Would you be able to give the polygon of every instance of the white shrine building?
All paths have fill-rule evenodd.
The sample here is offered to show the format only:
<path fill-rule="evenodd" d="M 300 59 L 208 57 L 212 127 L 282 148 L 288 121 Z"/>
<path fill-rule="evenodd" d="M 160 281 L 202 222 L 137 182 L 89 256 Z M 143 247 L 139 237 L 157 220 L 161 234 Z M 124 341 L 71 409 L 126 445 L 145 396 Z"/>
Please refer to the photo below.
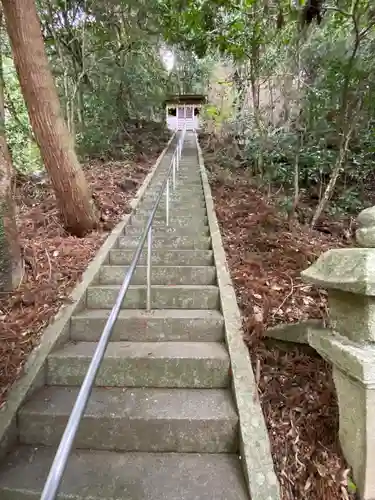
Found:
<path fill-rule="evenodd" d="M 181 130 L 186 126 L 186 130 L 196 130 L 200 128 L 200 112 L 206 100 L 205 95 L 186 94 L 182 95 L 174 95 L 165 100 L 166 116 L 167 128 L 172 131 Z"/>

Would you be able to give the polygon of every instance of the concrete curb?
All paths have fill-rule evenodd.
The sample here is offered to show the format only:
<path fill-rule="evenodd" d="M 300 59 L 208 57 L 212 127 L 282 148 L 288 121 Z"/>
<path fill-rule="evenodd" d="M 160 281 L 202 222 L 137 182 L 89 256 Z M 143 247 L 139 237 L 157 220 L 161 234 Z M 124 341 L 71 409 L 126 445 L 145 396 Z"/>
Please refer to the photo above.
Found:
<path fill-rule="evenodd" d="M 30 355 L 25 365 L 23 376 L 15 382 L 8 395 L 6 403 L 0 412 L 0 459 L 6 454 L 11 446 L 16 442 L 18 435 L 16 419 L 18 410 L 25 400 L 30 397 L 33 391 L 45 385 L 45 362 L 51 351 L 68 340 L 70 332 L 70 320 L 72 315 L 84 308 L 86 300 L 86 291 L 88 287 L 96 278 L 102 265 L 106 260 L 110 251 L 115 245 L 118 239 L 123 233 L 124 228 L 130 220 L 131 214 L 127 214 L 116 226 L 106 239 L 94 258 L 89 264 L 80 281 L 75 287 L 69 297 L 70 303 L 60 309 L 55 318 L 44 330 L 39 344 Z M 130 204 L 132 211 L 136 208 L 146 191 L 160 163 L 175 137 L 175 133 L 171 138 L 137 192 Z"/>
<path fill-rule="evenodd" d="M 213 253 L 217 271 L 217 276 L 220 292 L 221 308 L 225 323 L 226 341 L 231 361 L 232 381 L 240 422 L 240 437 L 241 457 L 245 476 L 252 500 L 280 500 L 280 486 L 275 472 L 271 453 L 270 442 L 258 394 L 257 386 L 253 372 L 248 349 L 243 340 L 241 316 L 237 303 L 235 293 L 228 268 L 211 192 L 200 146 L 196 137 L 198 151 L 199 163 L 207 208 L 208 220 L 211 233 Z"/>

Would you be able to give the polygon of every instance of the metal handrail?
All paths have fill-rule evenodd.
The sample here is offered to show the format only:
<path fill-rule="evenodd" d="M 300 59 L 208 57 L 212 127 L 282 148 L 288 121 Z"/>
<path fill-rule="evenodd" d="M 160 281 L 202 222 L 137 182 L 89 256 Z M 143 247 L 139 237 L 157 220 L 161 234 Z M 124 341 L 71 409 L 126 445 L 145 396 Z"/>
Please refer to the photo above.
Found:
<path fill-rule="evenodd" d="M 74 405 L 50 470 L 40 500 L 54 500 L 57 496 L 77 432 L 89 400 L 97 374 L 104 357 L 112 331 L 136 268 L 147 237 L 147 290 L 146 309 L 151 310 L 151 260 L 152 238 L 152 224 L 161 199 L 166 189 L 166 224 L 169 225 L 169 205 L 170 177 L 172 171 L 172 185 L 174 190 L 176 183 L 176 172 L 179 168 L 185 133 L 184 127 L 175 149 L 165 178 L 130 264 L 113 307 L 111 311 L 103 331 Z"/>

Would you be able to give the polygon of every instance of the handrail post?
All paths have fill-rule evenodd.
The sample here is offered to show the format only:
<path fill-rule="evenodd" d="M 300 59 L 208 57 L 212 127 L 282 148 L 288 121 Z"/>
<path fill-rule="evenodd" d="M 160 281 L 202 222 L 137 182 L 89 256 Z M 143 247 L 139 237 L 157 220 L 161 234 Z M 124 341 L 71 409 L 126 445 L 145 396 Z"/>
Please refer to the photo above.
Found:
<path fill-rule="evenodd" d="M 185 127 L 184 128 L 181 135 L 180 141 L 179 156 L 179 160 L 181 160 L 182 154 L 182 150 L 184 141 L 185 133 L 186 130 Z"/>
<path fill-rule="evenodd" d="M 151 270 L 152 260 L 152 224 L 148 231 L 147 238 L 147 275 L 146 279 L 147 285 L 146 308 L 147 312 L 151 310 L 151 276 L 152 268 Z"/>
<path fill-rule="evenodd" d="M 169 178 L 168 178 L 166 186 L 166 226 L 169 226 Z"/>
<path fill-rule="evenodd" d="M 173 162 L 172 169 L 172 181 L 173 191 L 175 190 L 176 184 L 176 159 L 174 155 L 172 161 Z"/>

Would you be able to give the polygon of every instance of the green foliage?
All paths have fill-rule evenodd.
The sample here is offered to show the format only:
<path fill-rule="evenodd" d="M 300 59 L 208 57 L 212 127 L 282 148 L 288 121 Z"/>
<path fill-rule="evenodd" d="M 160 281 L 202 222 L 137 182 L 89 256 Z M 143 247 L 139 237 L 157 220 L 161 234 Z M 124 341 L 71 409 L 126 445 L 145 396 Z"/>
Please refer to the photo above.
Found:
<path fill-rule="evenodd" d="M 149 30 L 155 28 L 151 23 L 151 12 L 147 12 L 142 2 L 127 3 L 115 2 L 109 6 L 105 3 L 88 1 L 63 3 L 40 2 L 46 7 L 41 11 L 50 58 L 56 78 L 66 118 L 71 131 L 76 133 L 78 149 L 83 154 L 110 154 L 113 145 L 126 135 L 127 122 L 145 119 L 150 120 L 161 119 L 160 111 L 168 88 L 168 73 L 161 60 L 160 53 L 160 42 L 154 32 Z"/>
<path fill-rule="evenodd" d="M 204 82 L 207 77 L 207 62 L 199 60 L 195 55 L 176 47 L 168 47 L 160 33 L 162 29 L 157 2 L 115 0 L 109 4 L 103 1 L 83 0 L 37 0 L 46 47 L 59 93 L 63 112 L 69 128 L 75 136 L 78 152 L 83 156 L 91 155 L 131 157 L 134 153 L 128 131 L 142 120 L 164 122 L 164 101 L 168 94 L 182 92 L 204 92 Z M 8 142 L 12 151 L 16 168 L 26 170 L 41 167 L 38 150 L 33 142 L 25 105 L 21 95 L 15 72 L 8 57 L 6 61 L 7 113 Z M 172 71 L 167 69 L 163 61 L 163 54 L 171 48 L 174 53 L 175 63 Z"/>
<path fill-rule="evenodd" d="M 289 189 L 296 186 L 296 174 L 299 188 L 307 189 L 316 186 L 323 192 L 335 167 L 340 172 L 339 195 L 333 196 L 336 205 L 347 210 L 358 210 L 366 178 L 373 175 L 375 147 L 375 47 L 374 20 L 369 1 L 332 0 L 321 25 L 302 28 L 301 17 L 304 7 L 303 0 L 294 8 L 289 1 L 241 0 L 116 0 L 109 3 L 102 0 L 37 0 L 46 44 L 69 129 L 75 134 L 77 147 L 82 155 L 118 155 L 129 158 L 135 153 L 128 140 L 128 130 L 143 120 L 164 122 L 163 102 L 168 94 L 182 92 L 207 93 L 211 72 L 217 61 L 229 61 L 236 70 L 231 96 L 224 97 L 228 102 L 235 96 L 236 103 L 225 106 L 215 102 L 205 107 L 202 117 L 218 133 L 227 127 L 234 131 L 243 146 L 243 164 L 251 167 L 263 180 Z M 7 132 L 16 167 L 27 170 L 41 163 L 32 139 L 26 111 L 13 70 L 5 69 L 8 98 Z M 174 53 L 174 68 L 168 71 L 161 56 L 168 49 Z M 264 98 L 267 88 L 274 92 L 272 118 Z M 347 150 L 342 156 L 343 138 L 350 133 Z"/>
<path fill-rule="evenodd" d="M 303 63 L 309 72 L 308 83 L 303 89 L 303 98 L 299 105 L 302 110 L 299 126 L 302 138 L 302 144 L 298 143 L 295 123 L 290 123 L 291 127 L 276 134 L 269 134 L 266 148 L 267 174 L 270 168 L 273 172 L 272 180 L 290 187 L 294 181 L 294 173 L 293 166 L 298 152 L 300 187 L 305 188 L 317 185 L 324 189 L 339 155 L 341 137 L 352 124 L 352 119 L 356 122 L 346 159 L 341 171 L 344 183 L 338 185 L 340 196 L 336 197 L 333 209 L 356 212 L 366 205 L 362 197 L 362 188 L 366 178 L 373 175 L 375 146 L 374 111 L 373 93 L 375 88 L 375 63 L 371 54 L 374 48 L 375 38 L 373 32 L 361 42 L 353 59 L 353 42 L 352 28 L 349 24 L 337 26 L 334 16 L 320 29 L 304 42 L 301 52 Z M 344 184 L 356 187 L 347 189 Z"/>
<path fill-rule="evenodd" d="M 356 485 L 350 477 L 349 476 L 347 481 L 348 483 L 348 491 L 353 494 L 357 492 L 357 487 Z"/>
<path fill-rule="evenodd" d="M 38 148 L 32 137 L 27 110 L 21 93 L 15 69 L 12 61 L 10 57 L 3 57 L 3 69 L 5 85 L 5 97 L 6 105 L 5 116 L 7 140 L 12 156 L 14 167 L 23 172 L 28 172 L 40 169 L 41 165 L 41 161 Z"/>
<path fill-rule="evenodd" d="M 174 3 L 170 0 L 159 0 L 159 6 L 166 21 L 164 35 L 167 39 L 194 50 L 200 55 L 212 51 L 229 56 L 236 70 L 235 84 L 238 91 L 238 106 L 235 115 L 223 117 L 208 107 L 206 114 L 212 122 L 223 121 L 236 122 L 236 135 L 244 146 L 243 154 L 257 175 L 261 174 L 264 181 L 290 189 L 298 187 L 309 190 L 314 185 L 322 194 L 328 185 L 333 171 L 337 171 L 339 181 L 334 192 L 328 194 L 334 201 L 334 208 L 355 212 L 367 202 L 363 199 L 363 183 L 374 174 L 375 66 L 375 20 L 369 0 L 354 2 L 347 0 L 335 0 L 328 4 L 322 24 L 302 27 L 301 21 L 305 5 L 301 0 L 297 8 L 292 8 L 289 1 L 272 3 L 261 0 L 240 1 L 189 1 L 180 16 L 175 16 Z M 264 102 L 267 85 L 276 94 L 272 119 L 269 112 L 270 104 Z M 263 93 L 259 102 L 257 95 L 261 87 Z M 250 94 L 252 102 L 250 106 L 245 102 Z M 283 107 L 288 110 L 288 114 L 279 110 Z"/>

